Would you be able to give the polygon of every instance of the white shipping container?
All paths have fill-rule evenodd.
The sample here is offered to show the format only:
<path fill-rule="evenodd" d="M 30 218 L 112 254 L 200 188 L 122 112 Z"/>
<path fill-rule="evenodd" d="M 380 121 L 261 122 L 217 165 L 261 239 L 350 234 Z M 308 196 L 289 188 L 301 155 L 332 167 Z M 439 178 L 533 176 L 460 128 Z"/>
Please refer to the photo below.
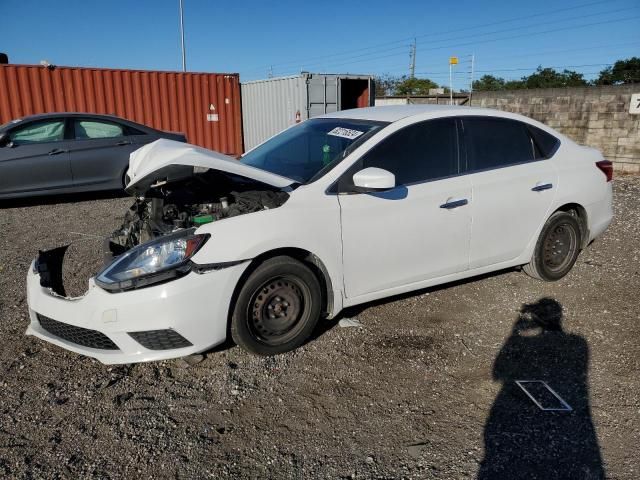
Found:
<path fill-rule="evenodd" d="M 267 79 L 241 83 L 244 150 L 248 151 L 272 136 L 297 123 L 316 116 L 337 111 L 374 105 L 375 86 L 372 76 L 366 75 L 301 73 L 300 75 Z"/>

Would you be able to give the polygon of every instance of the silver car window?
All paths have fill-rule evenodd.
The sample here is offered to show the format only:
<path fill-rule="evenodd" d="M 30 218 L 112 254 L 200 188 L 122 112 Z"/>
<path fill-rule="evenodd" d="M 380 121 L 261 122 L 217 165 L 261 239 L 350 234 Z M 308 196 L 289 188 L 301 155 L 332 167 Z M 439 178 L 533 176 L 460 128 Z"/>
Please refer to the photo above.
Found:
<path fill-rule="evenodd" d="M 90 139 L 113 138 L 124 136 L 123 126 L 117 124 L 90 120 L 77 120 L 74 124 L 75 139 Z"/>
<path fill-rule="evenodd" d="M 64 120 L 52 120 L 32 123 L 23 127 L 13 130 L 10 135 L 11 142 L 16 145 L 60 141 L 64 139 L 64 128 L 65 124 Z"/>

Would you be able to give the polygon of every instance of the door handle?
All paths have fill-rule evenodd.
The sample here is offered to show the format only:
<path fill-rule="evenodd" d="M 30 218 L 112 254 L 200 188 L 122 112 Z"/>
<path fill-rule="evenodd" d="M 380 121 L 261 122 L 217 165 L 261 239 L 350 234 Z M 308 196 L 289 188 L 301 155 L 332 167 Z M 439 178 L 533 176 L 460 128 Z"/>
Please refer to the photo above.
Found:
<path fill-rule="evenodd" d="M 48 155 L 52 156 L 53 155 L 57 155 L 63 153 L 67 153 L 68 151 L 69 150 L 60 149 L 56 148 L 48 152 Z"/>
<path fill-rule="evenodd" d="M 536 192 L 551 189 L 553 188 L 553 185 L 550 183 L 546 183 L 548 184 L 541 184 L 534 186 L 531 190 Z"/>
<path fill-rule="evenodd" d="M 129 141 L 123 140 L 115 144 L 118 146 L 130 145 L 133 142 Z"/>
<path fill-rule="evenodd" d="M 456 200 L 448 201 L 448 202 L 441 205 L 440 204 L 440 208 L 449 209 L 451 209 L 466 205 L 468 204 L 468 200 L 466 199 L 459 199 L 461 200 Z"/>

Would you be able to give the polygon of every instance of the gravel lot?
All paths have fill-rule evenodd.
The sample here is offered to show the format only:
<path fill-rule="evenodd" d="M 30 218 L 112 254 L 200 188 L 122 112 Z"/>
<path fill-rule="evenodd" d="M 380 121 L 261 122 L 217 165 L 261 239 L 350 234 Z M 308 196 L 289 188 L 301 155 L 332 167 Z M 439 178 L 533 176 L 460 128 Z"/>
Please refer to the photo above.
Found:
<path fill-rule="evenodd" d="M 257 358 L 231 345 L 208 353 L 203 361 L 191 366 L 180 360 L 112 368 L 23 335 L 28 322 L 25 292 L 25 273 L 37 250 L 75 241 L 65 272 L 74 289 L 82 291 L 86 274 L 95 267 L 85 255 L 98 247 L 94 235 L 104 235 L 117 226 L 131 200 L 124 198 L 49 200 L 43 205 L 4 204 L 0 212 L 0 457 L 0 478 L 519 478 L 599 478 L 634 479 L 640 477 L 640 374 L 638 321 L 640 316 L 640 177 L 620 177 L 615 180 L 616 219 L 606 234 L 580 255 L 573 273 L 558 283 L 544 284 L 515 270 L 440 287 L 346 311 L 343 315 L 361 321 L 362 327 L 342 328 L 330 321 L 314 340 L 295 352 L 271 358 Z M 520 379 L 544 379 L 575 409 L 571 413 L 540 412 L 513 383 Z M 564 330 L 535 328 L 540 322 L 557 320 L 562 313 Z"/>

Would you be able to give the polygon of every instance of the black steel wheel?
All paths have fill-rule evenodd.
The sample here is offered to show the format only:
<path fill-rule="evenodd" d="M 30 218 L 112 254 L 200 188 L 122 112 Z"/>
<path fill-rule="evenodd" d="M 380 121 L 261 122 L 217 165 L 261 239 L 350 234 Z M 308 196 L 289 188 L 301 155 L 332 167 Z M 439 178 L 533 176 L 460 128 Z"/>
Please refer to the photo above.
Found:
<path fill-rule="evenodd" d="M 555 212 L 548 220 L 544 226 L 537 242 L 531 262 L 523 267 L 525 272 L 531 276 L 546 281 L 555 281 L 565 276 L 571 269 L 575 263 L 580 250 L 582 240 L 580 224 L 575 216 L 567 212 Z"/>
<path fill-rule="evenodd" d="M 321 291 L 319 282 L 313 272 L 302 263 L 290 257 L 281 256 L 268 259 L 255 269 L 247 279 L 238 296 L 231 321 L 231 332 L 233 340 L 239 345 L 252 352 L 263 355 L 271 355 L 292 350 L 301 345 L 312 333 L 319 318 L 321 309 Z"/>

